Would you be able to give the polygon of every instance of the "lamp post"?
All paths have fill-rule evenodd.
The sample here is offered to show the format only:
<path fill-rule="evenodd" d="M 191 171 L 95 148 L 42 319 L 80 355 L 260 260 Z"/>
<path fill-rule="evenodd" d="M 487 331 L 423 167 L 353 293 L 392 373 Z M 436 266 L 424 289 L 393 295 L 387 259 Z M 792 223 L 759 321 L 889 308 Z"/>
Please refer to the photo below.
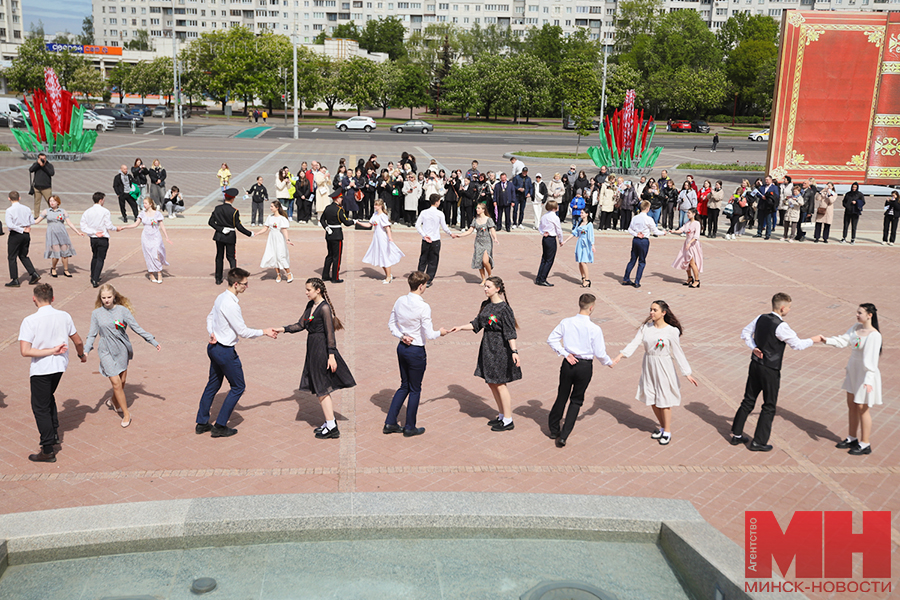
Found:
<path fill-rule="evenodd" d="M 298 87 L 297 64 L 297 43 L 295 38 L 299 36 L 294 32 L 291 36 L 293 55 L 293 139 L 298 139 Z"/>
<path fill-rule="evenodd" d="M 735 125 L 736 113 L 736 106 L 737 102 L 738 94 L 736 91 L 735 95 L 735 98 L 733 112 L 732 127 L 736 126 Z"/>
<path fill-rule="evenodd" d="M 607 56 L 608 58 L 607 46 L 604 39 L 603 47 L 603 75 L 602 84 L 601 107 L 600 120 L 602 124 L 605 114 L 606 96 L 607 74 Z"/>

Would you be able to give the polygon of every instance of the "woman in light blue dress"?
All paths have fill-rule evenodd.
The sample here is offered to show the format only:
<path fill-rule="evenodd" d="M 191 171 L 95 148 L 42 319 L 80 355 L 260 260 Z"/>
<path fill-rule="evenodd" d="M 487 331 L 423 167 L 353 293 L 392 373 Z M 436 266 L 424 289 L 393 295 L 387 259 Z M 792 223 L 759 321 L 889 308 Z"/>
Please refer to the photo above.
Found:
<path fill-rule="evenodd" d="M 581 287 L 586 288 L 591 287 L 587 265 L 594 262 L 595 242 L 594 230 L 589 221 L 590 216 L 587 211 L 582 211 L 581 215 L 581 221 L 573 230 L 573 237 L 577 237 L 577 241 L 575 251 L 575 257 L 581 275 L 582 281 Z"/>

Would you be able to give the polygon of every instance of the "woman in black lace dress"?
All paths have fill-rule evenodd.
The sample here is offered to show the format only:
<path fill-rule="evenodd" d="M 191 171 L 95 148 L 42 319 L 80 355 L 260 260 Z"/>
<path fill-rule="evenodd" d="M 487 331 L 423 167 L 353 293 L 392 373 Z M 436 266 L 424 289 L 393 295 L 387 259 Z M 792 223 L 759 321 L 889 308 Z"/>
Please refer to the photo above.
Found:
<path fill-rule="evenodd" d="M 306 357 L 299 389 L 313 393 L 318 397 L 326 419 L 325 423 L 314 431 L 317 439 L 339 438 L 340 434 L 335 420 L 331 393 L 336 390 L 354 387 L 356 383 L 346 364 L 338 352 L 336 345 L 335 331 L 344 328 L 335 314 L 323 281 L 318 278 L 309 278 L 306 283 L 306 294 L 309 301 L 301 318 L 297 323 L 276 329 L 277 332 L 296 333 L 304 330 L 308 332 Z"/>
<path fill-rule="evenodd" d="M 516 347 L 516 333 L 517 323 L 513 312 L 507 301 L 506 291 L 502 280 L 498 277 L 488 277 L 484 284 L 484 291 L 488 299 L 482 303 L 479 313 L 472 322 L 453 328 L 451 332 L 466 330 L 476 332 L 484 331 L 480 347 L 475 376 L 483 378 L 489 386 L 497 405 L 499 413 L 496 418 L 489 421 L 492 431 L 506 431 L 514 429 L 511 407 L 511 400 L 507 383 L 521 379 L 520 359 Z"/>

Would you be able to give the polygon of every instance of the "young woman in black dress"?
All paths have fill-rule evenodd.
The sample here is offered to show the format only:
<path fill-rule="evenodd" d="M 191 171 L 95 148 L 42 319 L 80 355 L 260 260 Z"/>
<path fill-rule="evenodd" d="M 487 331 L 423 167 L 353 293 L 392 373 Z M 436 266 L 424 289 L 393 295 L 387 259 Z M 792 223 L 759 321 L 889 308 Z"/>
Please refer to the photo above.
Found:
<path fill-rule="evenodd" d="M 516 347 L 516 333 L 517 323 L 513 312 L 507 301 L 506 291 L 502 280 L 497 276 L 487 278 L 484 284 L 484 291 L 487 298 L 482 304 L 478 315 L 469 323 L 453 328 L 451 332 L 467 330 L 476 332 L 485 331 L 480 346 L 475 376 L 483 378 L 489 386 L 497 405 L 499 413 L 496 418 L 489 421 L 492 431 L 507 431 L 515 428 L 511 415 L 511 400 L 507 383 L 521 379 L 520 359 Z"/>
<path fill-rule="evenodd" d="M 309 301 L 299 322 L 274 330 L 279 333 L 296 333 L 306 330 L 308 334 L 306 357 L 299 389 L 311 392 L 318 397 L 326 419 L 325 424 L 315 429 L 315 437 L 319 439 L 340 438 L 340 433 L 335 420 L 331 393 L 336 390 L 354 387 L 356 383 L 346 364 L 336 348 L 335 331 L 344 328 L 335 314 L 323 281 L 318 278 L 309 278 L 306 283 L 306 295 Z"/>

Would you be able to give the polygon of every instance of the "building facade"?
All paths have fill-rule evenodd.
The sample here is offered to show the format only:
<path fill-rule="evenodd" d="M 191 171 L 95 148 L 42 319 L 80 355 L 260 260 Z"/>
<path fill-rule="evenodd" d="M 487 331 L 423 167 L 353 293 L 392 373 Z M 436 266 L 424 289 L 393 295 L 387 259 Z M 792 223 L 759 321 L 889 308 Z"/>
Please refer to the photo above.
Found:
<path fill-rule="evenodd" d="M 300 43 L 310 43 L 322 30 L 329 34 L 336 26 L 352 21 L 361 28 L 369 20 L 395 16 L 403 20 L 409 32 L 420 30 L 432 23 L 450 23 L 466 29 L 476 25 L 509 27 L 522 37 L 527 29 L 548 24 L 560 26 L 567 35 L 581 28 L 588 28 L 591 38 L 611 46 L 615 39 L 616 0 L 582 0 L 423 0 L 419 1 L 381 0 L 93 0 L 95 42 L 100 45 L 122 46 L 135 37 L 137 29 L 148 30 L 152 38 L 176 37 L 187 42 L 203 33 L 241 26 L 257 32 L 268 31 L 286 34 L 298 34 Z M 788 9 L 870 11 L 888 12 L 899 0 L 663 0 L 663 11 L 696 10 L 713 31 L 717 31 L 729 17 L 741 12 L 780 19 L 782 11 Z M 7 20 L 15 16 L 10 10 L 19 0 L 0 0 L 0 16 L 5 9 Z"/>

